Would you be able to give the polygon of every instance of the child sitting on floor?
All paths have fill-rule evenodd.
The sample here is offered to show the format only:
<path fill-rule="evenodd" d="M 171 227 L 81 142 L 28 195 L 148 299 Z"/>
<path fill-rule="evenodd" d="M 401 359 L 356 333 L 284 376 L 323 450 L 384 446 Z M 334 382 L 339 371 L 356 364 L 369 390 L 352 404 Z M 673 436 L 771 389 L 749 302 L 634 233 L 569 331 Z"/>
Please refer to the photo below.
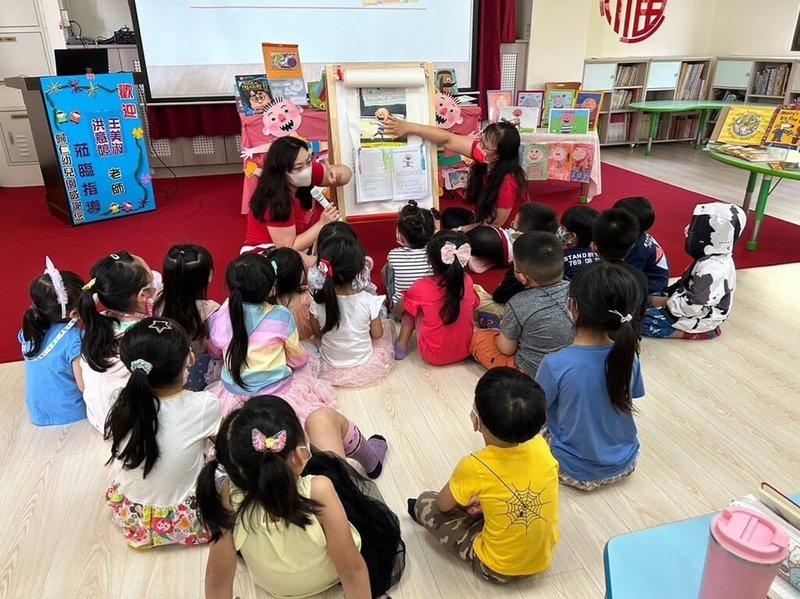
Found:
<path fill-rule="evenodd" d="M 211 393 L 185 390 L 189 371 L 194 362 L 188 335 L 176 321 L 161 317 L 143 319 L 128 330 L 120 343 L 120 360 L 130 372 L 130 378 L 113 405 L 105 424 L 104 438 L 111 442 L 111 461 L 120 460 L 120 469 L 106 494 L 106 501 L 113 511 L 113 520 L 122 529 L 127 545 L 139 549 L 170 544 L 196 545 L 207 542 L 210 538 L 196 516 L 195 484 L 204 462 L 204 443 L 218 432 L 222 414 L 217 398 Z"/>
<path fill-rule="evenodd" d="M 633 325 L 633 313 L 641 303 L 644 294 L 629 270 L 622 263 L 600 262 L 581 271 L 570 284 L 569 308 L 575 321 L 574 343 L 568 347 L 545 356 L 535 377 L 547 397 L 547 438 L 560 467 L 560 480 L 565 484 L 587 491 L 618 481 L 634 472 L 639 452 L 639 442 L 633 415 L 633 400 L 644 396 L 644 389 L 639 360 L 636 353 L 637 333 Z"/>
<path fill-rule="evenodd" d="M 590 206 L 578 205 L 566 209 L 561 217 L 561 225 L 557 232 L 564 245 L 564 258 L 565 264 L 564 279 L 571 280 L 584 268 L 600 260 L 600 258 L 591 246 L 593 240 L 592 229 L 595 221 L 600 213 Z"/>
<path fill-rule="evenodd" d="M 487 371 L 477 383 L 471 417 L 473 429 L 481 433 L 486 447 L 462 459 L 441 492 L 424 492 L 418 498 L 408 500 L 409 515 L 439 540 L 444 547 L 471 565 L 473 572 L 484 580 L 496 583 L 507 583 L 547 570 L 551 563 L 553 551 L 559 539 L 558 524 L 559 491 L 558 484 L 558 466 L 545 441 L 539 433 L 545 423 L 545 398 L 541 388 L 528 376 L 513 369 L 500 367 Z"/>
<path fill-rule="evenodd" d="M 341 221 L 335 221 L 326 225 L 320 230 L 315 247 L 315 255 L 319 256 L 319 250 L 326 241 L 331 238 L 344 236 L 356 241 L 358 241 L 358 237 L 351 226 Z M 371 274 L 374 264 L 374 260 L 370 257 L 365 255 L 364 260 L 364 268 L 356 277 L 353 282 L 353 289 L 358 292 L 365 291 L 374 295 L 377 293 L 377 286 L 371 281 Z M 312 293 L 321 290 L 323 285 L 325 277 L 316 269 L 309 268 L 308 275 L 309 288 Z"/>
<path fill-rule="evenodd" d="M 660 245 L 647 231 L 653 226 L 655 219 L 655 212 L 649 200 L 641 196 L 622 198 L 614 204 L 614 208 L 622 209 L 632 214 L 638 220 L 640 227 L 640 235 L 636 243 L 626 258 L 625 262 L 643 271 L 648 278 L 648 296 L 664 296 L 668 285 L 669 271 L 666 255 Z"/>
<path fill-rule="evenodd" d="M 398 340 L 394 354 L 395 359 L 400 360 L 405 358 L 412 333 L 416 330 L 418 349 L 423 360 L 434 365 L 444 365 L 459 362 L 469 357 L 469 348 L 474 326 L 473 322 L 474 312 L 480 302 L 473 288 L 472 278 L 464 271 L 471 256 L 471 249 L 465 234 L 455 230 L 445 230 L 435 234 L 426 247 L 427 256 L 433 272 L 433 276 L 421 278 L 407 291 L 403 300 L 405 311 Z"/>
<path fill-rule="evenodd" d="M 418 280 L 432 274 L 431 267 L 427 259 L 426 245 L 434 234 L 436 225 L 435 221 L 438 217 L 438 211 L 419 208 L 416 201 L 411 200 L 401 210 L 398 216 L 396 231 L 396 240 L 399 246 L 389 251 L 386 265 L 382 271 L 383 278 L 389 300 L 389 307 L 399 318 L 404 310 L 400 303 L 405 292 Z"/>
<path fill-rule="evenodd" d="M 563 249 L 559 238 L 553 233 L 533 232 L 524 234 L 515 241 L 514 269 L 517 280 L 526 288 L 509 300 L 500 324 L 500 330 L 479 330 L 473 335 L 471 352 L 477 361 L 487 368 L 506 366 L 519 369 L 533 378 L 543 357 L 570 344 L 573 338 L 572 323 L 567 307 L 568 281 L 563 280 Z"/>
<path fill-rule="evenodd" d="M 314 338 L 314 333 L 311 323 L 312 317 L 310 312 L 311 294 L 305 286 L 305 265 L 300 254 L 292 248 L 285 247 L 270 250 L 266 255 L 267 260 L 276 268 L 276 276 L 274 294 L 270 301 L 274 304 L 283 306 L 290 310 L 295 320 L 300 341 Z"/>
<path fill-rule="evenodd" d="M 65 425 L 86 418 L 86 407 L 82 395 L 83 383 L 80 366 L 81 338 L 77 309 L 78 302 L 84 282 L 73 272 L 57 270 L 48 256 L 45 271 L 30 284 L 29 293 L 32 303 L 23 317 L 22 328 L 18 335 L 25 362 L 25 400 L 31 422 L 36 426 Z"/>
<path fill-rule="evenodd" d="M 390 321 L 381 320 L 381 311 L 384 306 L 385 296 L 371 294 L 364 290 L 358 291 L 355 286 L 355 280 L 364 269 L 365 257 L 364 249 L 354 238 L 347 236 L 336 236 L 325 240 L 318 249 L 318 264 L 313 268 L 324 281 L 322 288 L 314 293 L 310 310 L 313 318 L 311 323 L 316 336 L 320 339 L 320 353 L 322 360 L 321 377 L 339 386 L 360 386 L 372 383 L 387 375 L 393 367 L 393 351 L 395 336 L 395 325 Z"/>
<path fill-rule="evenodd" d="M 746 215 L 738 206 L 721 203 L 711 203 L 696 205 L 690 225 L 687 226 L 685 250 L 695 260 L 679 280 L 667 289 L 668 297 L 652 299 L 653 307 L 646 314 L 642 333 L 647 337 L 676 338 L 695 340 L 710 339 L 721 335 L 720 325 L 729 318 L 736 286 L 736 272 L 732 254 L 734 246 L 746 225 Z"/>
<path fill-rule="evenodd" d="M 480 323 L 483 328 L 487 328 L 498 323 L 504 312 L 505 306 L 512 297 L 526 288 L 517 278 L 513 261 L 515 248 L 512 244 L 509 259 L 510 265 L 501 282 L 491 295 L 481 285 L 475 285 L 475 290 L 480 299 L 479 316 Z M 513 223 L 514 232 L 512 236 L 515 241 L 522 234 L 538 231 L 552 233 L 556 233 L 558 228 L 558 219 L 554 209 L 544 204 L 532 202 L 522 205 Z"/>

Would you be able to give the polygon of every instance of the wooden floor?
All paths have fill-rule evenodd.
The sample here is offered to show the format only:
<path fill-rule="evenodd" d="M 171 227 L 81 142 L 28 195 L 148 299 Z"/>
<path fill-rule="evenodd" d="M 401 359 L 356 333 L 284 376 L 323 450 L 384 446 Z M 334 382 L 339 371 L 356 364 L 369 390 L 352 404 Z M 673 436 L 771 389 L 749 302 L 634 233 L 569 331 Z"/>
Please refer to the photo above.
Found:
<path fill-rule="evenodd" d="M 472 432 L 469 417 L 473 387 L 482 370 L 473 362 L 445 368 L 428 368 L 412 353 L 381 385 L 340 393 L 342 410 L 369 433 L 382 432 L 391 443 L 386 465 L 378 484 L 388 503 L 400 516 L 408 549 L 406 576 L 391 595 L 397 599 L 497 597 L 556 599 L 599 598 L 603 592 L 602 548 L 610 536 L 718 510 L 729 501 L 755 490 L 761 480 L 769 480 L 781 488 L 798 491 L 800 464 L 800 320 L 797 316 L 800 263 L 740 271 L 735 306 L 721 338 L 709 342 L 643 341 L 642 358 L 647 398 L 637 403 L 642 453 L 639 467 L 629 480 L 589 495 L 563 488 L 560 514 L 562 539 L 549 573 L 503 589 L 479 582 L 464 565 L 447 555 L 405 515 L 405 499 L 421 491 L 440 488 L 461 456 L 480 447 L 480 436 Z M 0 586 L 0 598 L 76 598 L 201 597 L 206 548 L 166 548 L 142 553 L 127 549 L 101 498 L 112 473 L 104 464 L 108 450 L 87 422 L 68 427 L 41 429 L 29 425 L 23 406 L 23 370 L 18 363 L 0 366 Z M 604 152 L 609 162 L 673 177 L 675 156 L 686 149 L 658 146 L 653 158 L 644 161 L 627 149 Z M 720 186 L 720 196 L 738 188 L 724 173 L 686 152 L 679 159 L 691 158 L 679 173 L 684 185 Z M 254 587 L 242 567 L 236 581 L 236 593 L 244 599 L 268 596 Z M 788 196 L 780 209 L 792 213 Z M 330 591 L 325 597 L 341 597 L 341 591 Z"/>

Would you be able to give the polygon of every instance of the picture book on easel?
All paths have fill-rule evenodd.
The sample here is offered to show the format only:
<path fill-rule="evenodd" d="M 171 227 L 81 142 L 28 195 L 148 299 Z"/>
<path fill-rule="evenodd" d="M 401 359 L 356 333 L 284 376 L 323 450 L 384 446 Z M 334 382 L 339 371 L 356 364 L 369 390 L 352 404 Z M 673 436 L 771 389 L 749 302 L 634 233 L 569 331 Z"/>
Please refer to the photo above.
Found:
<path fill-rule="evenodd" d="M 406 90 L 401 88 L 361 88 L 359 96 L 360 110 L 359 126 L 360 130 L 361 147 L 392 146 L 399 146 L 406 145 L 407 141 L 405 138 L 394 138 L 385 133 L 386 120 L 390 115 L 402 119 L 406 118 L 407 110 Z"/>

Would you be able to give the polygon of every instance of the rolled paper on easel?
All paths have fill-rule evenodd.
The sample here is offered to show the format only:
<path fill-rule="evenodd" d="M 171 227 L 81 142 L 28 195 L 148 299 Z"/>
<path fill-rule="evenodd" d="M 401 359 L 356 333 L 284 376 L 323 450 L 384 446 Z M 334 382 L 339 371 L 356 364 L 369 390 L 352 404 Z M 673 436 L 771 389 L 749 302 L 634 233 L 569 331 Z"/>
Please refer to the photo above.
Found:
<path fill-rule="evenodd" d="M 353 88 L 374 88 L 378 87 L 391 88 L 414 88 L 426 86 L 426 73 L 424 69 L 416 67 L 388 69 L 344 69 L 344 87 Z"/>

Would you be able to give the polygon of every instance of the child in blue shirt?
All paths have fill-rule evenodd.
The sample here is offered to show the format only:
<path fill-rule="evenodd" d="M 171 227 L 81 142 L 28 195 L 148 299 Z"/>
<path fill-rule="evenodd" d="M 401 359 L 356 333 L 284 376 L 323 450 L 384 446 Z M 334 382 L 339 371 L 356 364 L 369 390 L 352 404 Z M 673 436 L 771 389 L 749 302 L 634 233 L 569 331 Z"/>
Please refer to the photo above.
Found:
<path fill-rule="evenodd" d="M 614 208 L 622 209 L 634 216 L 638 220 L 640 227 L 640 235 L 633 247 L 625 258 L 626 263 L 644 272 L 648 281 L 648 296 L 665 296 L 669 278 L 669 269 L 666 255 L 659 244 L 647 231 L 653 226 L 655 219 L 655 212 L 649 200 L 641 196 L 622 198 L 614 204 Z"/>
<path fill-rule="evenodd" d="M 578 274 L 570 285 L 569 309 L 575 321 L 574 343 L 567 348 L 545 356 L 536 375 L 536 380 L 545 392 L 547 403 L 547 435 L 554 457 L 559 461 L 561 482 L 579 489 L 589 491 L 629 476 L 635 469 L 640 447 L 633 415 L 633 400 L 645 394 L 638 357 L 636 353 L 637 333 L 632 323 L 634 313 L 642 300 L 642 292 L 635 278 L 622 264 L 604 261 L 590 266 Z"/>
<path fill-rule="evenodd" d="M 29 287 L 29 294 L 33 302 L 24 315 L 22 329 L 18 335 L 25 363 L 26 383 L 26 404 L 31 422 L 38 426 L 69 424 L 86 418 L 86 409 L 82 394 L 83 384 L 79 363 L 81 348 L 81 333 L 78 327 L 77 304 L 84 283 L 77 274 L 67 271 L 59 272 L 47 257 L 45 273 L 34 280 Z"/>

